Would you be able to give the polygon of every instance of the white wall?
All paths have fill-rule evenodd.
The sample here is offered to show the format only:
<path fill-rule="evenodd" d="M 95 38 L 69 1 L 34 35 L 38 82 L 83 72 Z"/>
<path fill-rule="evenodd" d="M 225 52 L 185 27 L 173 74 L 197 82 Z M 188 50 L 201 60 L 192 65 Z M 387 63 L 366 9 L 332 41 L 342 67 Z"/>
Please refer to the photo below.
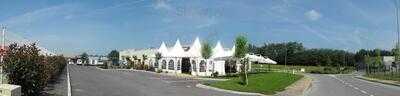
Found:
<path fill-rule="evenodd" d="M 218 75 L 222 76 L 220 75 L 225 75 L 225 61 L 216 61 L 214 62 L 215 66 L 214 70 L 219 73 L 218 74 Z"/>

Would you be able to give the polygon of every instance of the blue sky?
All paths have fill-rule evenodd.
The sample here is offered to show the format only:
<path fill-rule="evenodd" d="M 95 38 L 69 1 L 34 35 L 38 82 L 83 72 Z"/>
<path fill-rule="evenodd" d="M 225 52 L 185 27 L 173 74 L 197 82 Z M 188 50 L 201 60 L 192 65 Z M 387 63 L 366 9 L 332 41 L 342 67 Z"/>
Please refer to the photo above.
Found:
<path fill-rule="evenodd" d="M 88 52 L 92 54 L 104 54 L 113 49 L 145 48 L 154 47 L 158 47 L 162 41 L 166 41 L 167 45 L 172 46 L 176 39 L 179 37 L 184 44 L 190 44 L 197 35 L 203 40 L 215 41 L 220 39 L 225 47 L 231 47 L 234 39 L 238 34 L 246 34 L 252 44 L 257 44 L 292 41 L 302 42 L 307 48 L 333 48 L 351 50 L 353 51 L 362 48 L 378 48 L 389 49 L 394 46 L 395 34 L 395 9 L 393 0 L 36 0 L 32 1 L 24 0 L 0 0 L 0 24 L 5 24 L 8 28 L 8 40 L 21 42 L 24 41 L 39 42 L 39 45 L 57 53 L 67 54 L 65 55 L 79 54 L 82 52 Z"/>

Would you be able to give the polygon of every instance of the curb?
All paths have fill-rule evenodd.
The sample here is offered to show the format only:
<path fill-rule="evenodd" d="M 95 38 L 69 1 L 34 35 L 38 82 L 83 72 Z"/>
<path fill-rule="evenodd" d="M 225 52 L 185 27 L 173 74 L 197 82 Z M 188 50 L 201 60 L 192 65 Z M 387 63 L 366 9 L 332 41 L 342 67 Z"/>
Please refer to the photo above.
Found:
<path fill-rule="evenodd" d="M 222 79 L 208 78 L 194 78 L 198 80 L 203 80 L 216 81 L 226 81 L 230 79 Z"/>
<path fill-rule="evenodd" d="M 266 95 L 259 93 L 254 93 L 246 92 L 242 92 L 230 90 L 222 89 L 218 88 L 205 85 L 198 83 L 200 84 L 196 84 L 196 87 L 206 89 L 213 90 L 217 91 L 230 93 L 235 94 L 244 95 L 248 95 L 263 96 L 269 96 L 271 95 Z"/>
<path fill-rule="evenodd" d="M 372 82 L 381 83 L 382 84 L 391 85 L 395 86 L 400 87 L 400 84 L 392 83 L 381 81 L 379 79 L 375 79 L 362 76 L 355 76 L 355 78 L 368 81 Z"/>
<path fill-rule="evenodd" d="M 70 77 L 68 63 L 67 66 L 67 80 L 68 92 L 68 96 L 71 96 L 72 95 L 71 88 Z"/>
<path fill-rule="evenodd" d="M 142 72 L 154 74 L 158 75 L 169 76 L 176 76 L 182 78 L 190 78 L 198 80 L 202 80 L 217 81 L 226 81 L 230 79 L 222 79 L 208 78 L 194 77 L 196 76 L 191 77 L 177 76 L 179 75 L 164 73 L 159 73 L 148 71 L 143 70 L 129 69 L 101 69 L 103 68 L 96 67 L 96 69 L 103 70 L 124 70 L 131 71 Z"/>

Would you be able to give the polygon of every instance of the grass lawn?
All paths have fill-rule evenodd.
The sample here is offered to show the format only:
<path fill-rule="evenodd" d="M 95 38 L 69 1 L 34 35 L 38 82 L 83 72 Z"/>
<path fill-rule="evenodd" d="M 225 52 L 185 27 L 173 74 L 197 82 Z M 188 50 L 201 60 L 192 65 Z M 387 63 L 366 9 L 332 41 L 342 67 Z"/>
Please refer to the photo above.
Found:
<path fill-rule="evenodd" d="M 268 70 L 268 69 L 270 65 L 271 70 L 283 70 L 285 69 L 285 65 L 281 65 L 271 64 L 272 65 L 264 64 L 252 64 L 252 68 L 256 69 L 254 70 L 260 69 L 264 70 Z M 316 70 L 321 69 L 321 67 L 315 66 L 300 66 L 286 65 L 286 66 L 288 70 L 294 70 L 292 69 L 299 70 L 302 68 L 305 68 L 306 72 L 309 72 L 311 70 Z"/>
<path fill-rule="evenodd" d="M 231 90 L 246 92 L 260 93 L 268 95 L 274 94 L 277 92 L 282 91 L 288 86 L 295 82 L 303 77 L 302 75 L 298 75 L 285 73 L 275 72 L 269 72 L 267 73 L 259 73 L 249 74 L 249 84 L 246 86 L 240 84 L 240 78 L 238 77 L 231 77 L 230 80 L 226 81 L 221 81 L 208 84 L 207 85 L 219 88 Z"/>
<path fill-rule="evenodd" d="M 391 73 L 387 72 L 387 73 L 382 72 L 380 73 L 372 73 L 368 75 L 365 75 L 366 77 L 379 79 L 386 80 L 390 80 L 400 82 L 400 73 L 396 73 L 396 72 Z"/>
<path fill-rule="evenodd" d="M 270 66 L 272 72 L 273 71 L 285 70 L 285 65 L 278 65 L 274 64 L 270 65 L 266 64 L 252 64 L 252 69 L 253 67 L 252 71 L 257 72 L 267 72 Z M 312 73 L 312 71 L 323 71 L 324 69 L 324 67 L 314 66 L 298 66 L 290 65 L 286 65 L 286 69 L 290 71 L 293 70 L 298 70 L 298 71 L 302 68 L 304 68 L 307 74 L 308 73 Z M 345 74 L 348 73 L 350 73 L 355 70 L 354 69 L 351 69 L 347 70 L 342 70 L 341 72 Z M 333 67 L 328 67 L 331 68 Z M 333 72 L 332 74 L 334 74 Z"/>

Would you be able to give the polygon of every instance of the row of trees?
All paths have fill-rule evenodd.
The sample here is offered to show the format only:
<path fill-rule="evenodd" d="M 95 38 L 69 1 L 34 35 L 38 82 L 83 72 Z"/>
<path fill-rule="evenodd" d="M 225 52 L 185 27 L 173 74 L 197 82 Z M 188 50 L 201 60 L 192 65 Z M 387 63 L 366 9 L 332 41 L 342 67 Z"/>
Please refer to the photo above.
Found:
<path fill-rule="evenodd" d="M 128 60 L 127 64 L 128 63 L 126 68 L 131 69 L 131 68 L 141 70 L 149 70 L 151 69 L 150 66 L 147 66 L 151 64 L 145 64 L 147 63 L 146 61 L 148 60 L 148 56 L 146 55 L 142 55 L 140 60 L 139 57 L 135 56 L 132 56 L 132 60 L 130 57 L 126 57 L 127 62 Z"/>
<path fill-rule="evenodd" d="M 316 48 L 308 49 L 304 47 L 302 43 L 296 42 L 287 42 L 285 43 L 277 43 L 265 44 L 261 46 L 249 45 L 249 51 L 252 53 L 260 54 L 264 56 L 267 56 L 272 59 L 278 62 L 278 64 L 298 65 L 309 66 L 309 65 L 314 66 L 362 66 L 366 67 L 371 66 L 375 67 L 378 66 L 382 66 L 383 62 L 382 60 L 383 56 L 391 56 L 395 55 L 396 49 L 390 50 L 375 49 L 371 50 L 366 49 L 362 49 L 354 53 L 344 50 L 333 49 L 323 48 Z"/>
<path fill-rule="evenodd" d="M 259 46 L 249 45 L 249 51 L 252 53 L 260 54 L 264 56 L 267 56 L 273 60 L 277 61 L 279 63 L 277 64 L 299 65 L 325 66 L 354 66 L 355 62 L 353 53 L 343 50 L 320 48 L 308 49 L 304 47 L 302 43 L 296 42 L 289 42 L 285 43 L 277 43 L 265 44 L 261 46 Z"/>
<path fill-rule="evenodd" d="M 40 51 L 36 45 L 36 44 L 25 45 L 11 44 L 6 52 L 4 60 L 4 66 L 5 72 L 8 78 L 8 84 L 22 85 L 22 92 L 24 96 L 37 96 L 42 94 L 42 92 L 47 85 L 49 81 L 58 77 L 65 67 L 67 63 L 67 59 L 62 56 L 48 56 L 40 55 L 39 52 Z"/>

